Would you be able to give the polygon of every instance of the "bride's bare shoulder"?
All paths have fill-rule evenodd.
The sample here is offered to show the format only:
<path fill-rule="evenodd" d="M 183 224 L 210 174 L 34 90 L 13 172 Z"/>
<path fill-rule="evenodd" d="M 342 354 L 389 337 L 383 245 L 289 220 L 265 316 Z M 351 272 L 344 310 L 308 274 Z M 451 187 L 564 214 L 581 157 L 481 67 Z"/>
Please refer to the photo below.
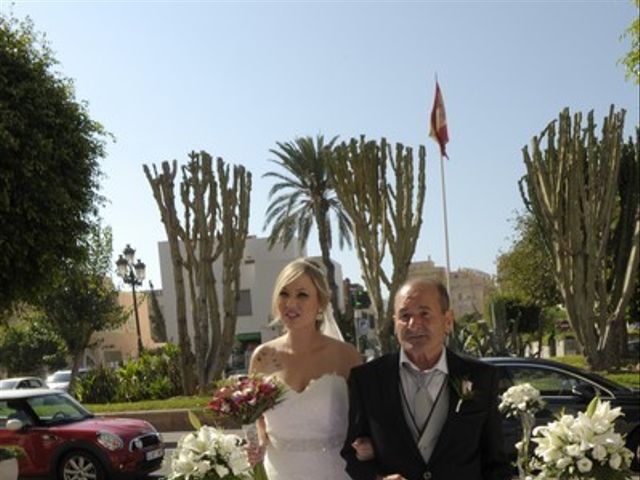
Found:
<path fill-rule="evenodd" d="M 253 351 L 250 362 L 249 372 L 268 375 L 283 369 L 283 367 L 279 353 L 282 342 L 281 337 L 268 341 L 260 345 Z"/>
<path fill-rule="evenodd" d="M 331 338 L 330 341 L 330 347 L 333 351 L 333 355 L 340 360 L 341 365 L 343 365 L 346 372 L 348 372 L 351 368 L 362 363 L 362 357 L 358 350 L 350 343 Z"/>

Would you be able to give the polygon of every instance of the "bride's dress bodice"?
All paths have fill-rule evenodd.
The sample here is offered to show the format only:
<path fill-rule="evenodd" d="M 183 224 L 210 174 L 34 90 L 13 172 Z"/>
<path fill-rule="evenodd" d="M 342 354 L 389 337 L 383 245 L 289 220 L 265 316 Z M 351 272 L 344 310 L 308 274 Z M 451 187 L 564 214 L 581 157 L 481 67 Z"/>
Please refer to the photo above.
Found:
<path fill-rule="evenodd" d="M 286 393 L 283 401 L 265 413 L 266 426 L 269 442 L 264 463 L 270 480 L 340 480 L 349 478 L 344 471 L 345 463 L 339 453 L 346 436 L 348 420 L 348 393 L 345 379 L 337 374 L 326 374 L 315 380 L 312 380 L 304 390 L 299 392 L 289 389 Z"/>

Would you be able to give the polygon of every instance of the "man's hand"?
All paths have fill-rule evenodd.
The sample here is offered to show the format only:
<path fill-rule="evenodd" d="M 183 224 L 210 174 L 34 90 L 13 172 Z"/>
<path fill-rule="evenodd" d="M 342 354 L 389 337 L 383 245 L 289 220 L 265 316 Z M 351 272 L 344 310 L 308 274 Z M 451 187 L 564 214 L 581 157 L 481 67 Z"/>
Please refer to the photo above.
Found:
<path fill-rule="evenodd" d="M 358 437 L 351 445 L 356 452 L 356 458 L 360 461 L 366 461 L 371 460 L 375 457 L 375 453 L 371 442 L 369 437 Z"/>

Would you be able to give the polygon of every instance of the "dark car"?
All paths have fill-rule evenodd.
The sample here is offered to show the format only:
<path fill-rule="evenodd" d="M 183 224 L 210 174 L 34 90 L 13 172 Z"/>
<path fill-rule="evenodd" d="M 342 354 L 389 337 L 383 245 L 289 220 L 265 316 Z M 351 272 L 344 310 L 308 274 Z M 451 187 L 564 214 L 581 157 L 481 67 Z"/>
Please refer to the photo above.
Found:
<path fill-rule="evenodd" d="M 501 357 L 502 358 L 483 358 L 482 360 L 497 366 L 500 373 L 500 394 L 513 385 L 527 383 L 538 389 L 547 406 L 536 414 L 536 425 L 542 425 L 554 420 L 563 409 L 565 413 L 574 415 L 579 411 L 583 411 L 596 394 L 602 399 L 611 402 L 612 407 L 620 407 L 624 415 L 619 418 L 616 424 L 616 431 L 627 435 L 627 446 L 634 454 L 633 468 L 638 471 L 638 461 L 640 437 L 640 392 L 621 385 L 600 376 L 572 366 L 548 360 L 541 359 Z M 519 420 L 505 417 L 503 427 L 507 447 L 515 457 L 515 443 L 521 439 L 521 430 Z"/>
<path fill-rule="evenodd" d="M 43 477 L 59 480 L 103 480 L 115 478 L 133 478 L 160 469 L 164 454 L 164 445 L 161 437 L 154 427 L 146 421 L 134 419 L 96 417 L 65 392 L 46 389 L 0 391 L 0 446 L 19 446 L 26 454 L 19 459 L 19 475 Z"/>

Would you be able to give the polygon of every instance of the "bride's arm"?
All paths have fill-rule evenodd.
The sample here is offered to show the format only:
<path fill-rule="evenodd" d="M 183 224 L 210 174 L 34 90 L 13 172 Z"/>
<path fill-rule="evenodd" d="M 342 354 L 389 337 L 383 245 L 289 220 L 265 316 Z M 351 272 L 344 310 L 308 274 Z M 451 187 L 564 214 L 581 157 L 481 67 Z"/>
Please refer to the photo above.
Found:
<path fill-rule="evenodd" d="M 265 375 L 273 372 L 266 371 L 264 359 L 266 354 L 265 350 L 265 346 L 264 344 L 257 347 L 253 352 L 250 361 L 249 374 L 260 374 Z M 267 435 L 265 421 L 262 415 L 256 422 L 260 447 L 266 447 L 269 443 L 268 433 Z"/>
<path fill-rule="evenodd" d="M 268 435 L 266 431 L 266 426 L 265 421 L 263 416 L 262 416 L 256 422 L 257 426 L 258 434 L 260 445 L 261 447 L 265 447 L 269 444 L 269 440 Z"/>

